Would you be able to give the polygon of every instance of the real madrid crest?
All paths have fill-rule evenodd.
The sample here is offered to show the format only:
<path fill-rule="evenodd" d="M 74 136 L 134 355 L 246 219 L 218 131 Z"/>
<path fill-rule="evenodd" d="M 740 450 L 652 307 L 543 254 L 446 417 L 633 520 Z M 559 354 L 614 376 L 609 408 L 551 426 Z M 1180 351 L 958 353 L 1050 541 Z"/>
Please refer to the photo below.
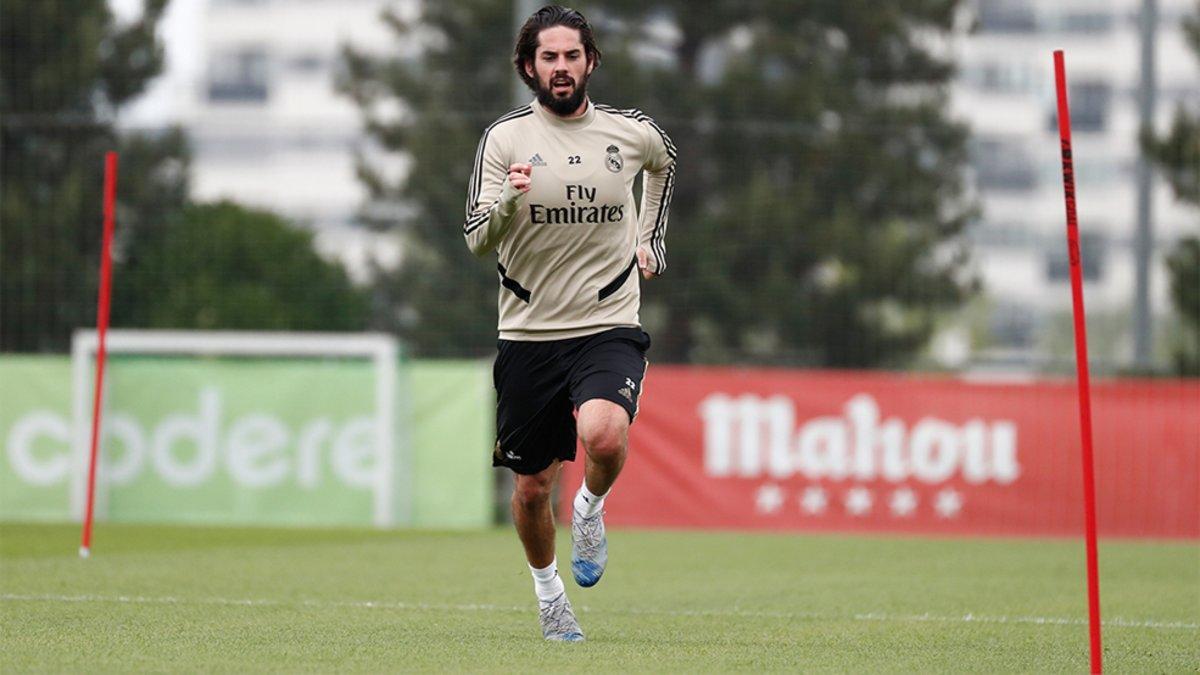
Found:
<path fill-rule="evenodd" d="M 609 145 L 606 150 L 607 154 L 605 160 L 605 164 L 608 170 L 614 173 L 619 173 L 623 167 L 623 161 L 619 153 L 620 151 L 618 147 L 614 145 Z"/>

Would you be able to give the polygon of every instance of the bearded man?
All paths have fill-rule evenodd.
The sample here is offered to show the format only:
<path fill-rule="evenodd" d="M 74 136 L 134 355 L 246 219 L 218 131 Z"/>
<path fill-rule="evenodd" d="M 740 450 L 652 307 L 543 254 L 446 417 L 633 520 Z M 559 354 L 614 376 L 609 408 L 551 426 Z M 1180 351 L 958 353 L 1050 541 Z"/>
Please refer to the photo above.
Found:
<path fill-rule="evenodd" d="M 544 639 L 576 642 L 584 639 L 557 571 L 554 522 L 550 500 L 563 461 L 574 461 L 578 437 L 585 451 L 585 480 L 574 499 L 572 519 L 572 573 L 580 587 L 595 586 L 606 568 L 608 551 L 603 520 L 603 504 L 625 461 L 629 428 L 637 414 L 651 340 L 639 322 L 640 284 L 666 270 L 665 232 L 675 173 L 675 148 L 665 133 L 644 113 L 594 104 L 587 95 L 588 78 L 600 63 L 601 54 L 588 21 L 576 10 L 547 5 L 532 15 L 521 28 L 514 51 L 515 71 L 536 95 L 536 100 L 499 118 L 482 133 L 469 186 L 464 234 L 469 249 L 480 257 L 496 251 L 499 286 L 499 338 L 493 378 L 497 394 L 497 438 L 492 463 L 515 472 L 512 513 L 534 581 Z M 643 176 L 641 207 L 636 209 L 633 185 L 640 172 Z"/>

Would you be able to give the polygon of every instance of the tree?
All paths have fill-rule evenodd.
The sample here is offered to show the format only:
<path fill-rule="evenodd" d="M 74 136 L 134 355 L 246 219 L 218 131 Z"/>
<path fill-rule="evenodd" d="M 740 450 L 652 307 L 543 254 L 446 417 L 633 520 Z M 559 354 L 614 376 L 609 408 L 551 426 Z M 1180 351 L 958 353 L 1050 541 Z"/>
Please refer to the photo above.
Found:
<path fill-rule="evenodd" d="M 1185 375 L 1200 376 L 1200 237 L 1191 236 L 1181 239 L 1167 256 L 1167 263 L 1172 301 L 1182 320 L 1183 328 L 1182 340 L 1175 348 L 1174 359 L 1177 373 Z M 1182 103 L 1177 110 L 1171 128 L 1164 137 L 1155 138 L 1151 133 L 1143 133 L 1143 150 L 1169 180 L 1178 200 L 1200 207 L 1200 116 L 1196 110 L 1189 111 Z M 1200 60 L 1200 3 L 1197 2 L 1196 13 L 1184 20 L 1183 29 L 1186 38 L 1196 56 Z"/>
<path fill-rule="evenodd" d="M 0 80 L 0 121 L 3 186 L 0 204 L 0 261 L 4 284 L 0 287 L 0 350 L 65 350 L 73 329 L 94 325 L 101 228 L 102 153 L 112 148 L 120 151 L 112 322 L 117 327 L 361 330 L 368 324 L 369 300 L 365 292 L 353 288 L 340 266 L 323 261 L 312 251 L 312 237 L 270 213 L 239 208 L 236 204 L 192 205 L 188 200 L 189 148 L 181 129 L 118 135 L 113 123 L 119 107 L 133 99 L 162 68 L 162 49 L 154 34 L 167 0 L 147 0 L 141 18 L 128 26 L 116 26 L 105 2 L 68 3 L 43 0 L 5 0 L 0 15 L 3 76 Z"/>
<path fill-rule="evenodd" d="M 1172 301 L 1183 323 L 1181 340 L 1175 347 L 1174 359 L 1176 373 L 1200 378 L 1200 237 L 1193 236 L 1180 239 L 1167 258 L 1167 265 L 1170 278 L 1170 289 Z"/>
<path fill-rule="evenodd" d="M 512 48 L 510 0 L 478 0 L 471 2 L 425 3 L 423 20 L 413 23 L 390 11 L 382 17 L 401 41 L 429 40 L 417 59 L 377 58 L 348 47 L 342 52 L 347 75 L 339 85 L 363 110 L 368 135 L 386 152 L 410 154 L 413 168 L 402 180 L 389 179 L 385 167 L 365 156 L 359 159 L 358 171 L 372 201 L 361 217 L 374 228 L 397 227 L 388 205 L 408 205 L 410 214 L 402 223 L 405 245 L 403 262 L 397 273 L 379 273 L 378 292 L 388 310 L 375 319 L 404 338 L 414 353 L 429 356 L 481 355 L 495 346 L 497 281 L 495 270 L 472 259 L 460 234 L 466 198 L 466 178 L 470 175 L 476 146 L 483 128 L 510 107 L 514 74 L 505 57 Z M 400 100 L 407 112 L 398 121 L 389 114 L 389 104 Z M 422 31 L 434 31 L 426 39 Z"/>
<path fill-rule="evenodd" d="M 0 195 L 0 350 L 63 350 L 73 329 L 94 323 L 100 234 L 103 152 L 117 148 L 127 161 L 121 179 L 119 213 L 122 224 L 140 224 L 181 206 L 186 193 L 186 146 L 179 132 L 119 139 L 113 125 L 116 109 L 139 94 L 162 67 L 162 47 L 154 34 L 167 0 L 146 0 L 141 18 L 126 26 L 117 26 L 105 2 L 67 2 L 47 0 L 6 0 L 0 7 L 0 169 L 3 180 Z"/>
<path fill-rule="evenodd" d="M 956 239 L 973 210 L 961 195 L 966 129 L 948 120 L 944 104 L 952 66 L 924 46 L 954 26 L 957 0 L 881 3 L 864 0 L 805 3 L 713 1 L 698 11 L 686 0 L 614 0 L 583 9 L 596 28 L 604 59 L 590 82 L 593 98 L 621 107 L 639 107 L 669 132 L 679 150 L 679 168 L 667 239 L 672 271 L 644 287 L 643 320 L 654 334 L 656 358 L 666 361 L 730 361 L 866 367 L 901 361 L 919 349 L 931 333 L 936 312 L 956 305 L 971 289 L 961 270 L 966 248 Z M 381 58 L 346 49 L 344 89 L 362 108 L 369 133 L 383 151 L 408 153 L 414 168 L 405 178 L 388 180 L 378 161 L 363 157 L 360 172 L 375 201 L 412 203 L 415 215 L 403 222 L 410 253 L 398 274 L 384 281 L 383 294 L 396 310 L 397 327 L 423 353 L 486 353 L 494 337 L 496 274 L 466 253 L 459 227 L 474 149 L 484 126 L 508 109 L 513 85 L 511 1 L 477 0 L 469 3 L 430 3 L 416 22 L 388 14 L 386 20 L 402 41 L 420 41 L 417 59 Z"/>
<path fill-rule="evenodd" d="M 353 286 L 342 267 L 322 260 L 313 250 L 312 236 L 270 212 L 245 208 L 227 201 L 214 204 L 189 205 L 175 214 L 152 236 L 139 240 L 140 249 L 152 249 L 132 257 L 122 265 L 120 282 L 116 286 L 114 324 L 151 328 L 306 330 L 361 330 L 366 326 L 370 307 L 369 294 Z"/>

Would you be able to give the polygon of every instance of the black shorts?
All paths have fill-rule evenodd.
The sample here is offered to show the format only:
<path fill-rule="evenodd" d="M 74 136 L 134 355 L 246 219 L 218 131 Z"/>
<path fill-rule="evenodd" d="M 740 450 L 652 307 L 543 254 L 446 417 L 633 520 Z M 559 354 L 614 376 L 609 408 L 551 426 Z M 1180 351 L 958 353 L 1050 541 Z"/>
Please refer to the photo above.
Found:
<path fill-rule="evenodd" d="M 639 328 L 614 328 L 590 336 L 552 341 L 521 341 L 499 340 L 493 375 L 497 396 L 497 441 L 493 457 L 493 466 L 505 466 L 520 474 L 536 474 L 549 466 L 555 460 L 573 461 L 576 453 L 576 425 L 574 413 L 586 400 L 603 399 L 620 404 L 634 420 L 648 362 L 644 356 L 650 345 L 650 336 Z"/>

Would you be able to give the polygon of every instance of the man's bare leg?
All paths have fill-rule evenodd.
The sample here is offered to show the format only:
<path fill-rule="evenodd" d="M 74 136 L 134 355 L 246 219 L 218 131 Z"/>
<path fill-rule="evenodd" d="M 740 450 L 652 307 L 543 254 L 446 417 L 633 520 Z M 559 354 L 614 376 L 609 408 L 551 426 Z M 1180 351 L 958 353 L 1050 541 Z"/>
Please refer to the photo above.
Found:
<path fill-rule="evenodd" d="M 577 428 L 586 452 L 585 467 L 585 484 L 592 495 L 603 496 L 610 490 L 621 470 L 627 456 L 628 433 L 630 424 L 629 415 L 623 407 L 611 401 L 600 399 L 592 399 L 583 403 L 579 410 Z"/>
<path fill-rule="evenodd" d="M 576 583 L 587 588 L 598 582 L 607 565 L 607 543 L 603 521 L 603 507 L 604 499 L 622 469 L 627 453 L 629 415 L 623 407 L 608 400 L 592 399 L 580 405 L 577 427 L 586 451 L 584 484 L 576 495 L 573 503 L 572 526 L 572 570 Z"/>
<path fill-rule="evenodd" d="M 574 642 L 584 639 L 566 595 L 563 583 L 557 572 L 555 553 L 555 528 L 550 500 L 552 491 L 560 472 L 560 462 L 556 460 L 546 469 L 534 475 L 515 474 L 515 485 L 512 500 L 512 510 L 517 531 L 526 553 L 539 603 L 539 619 L 544 637 L 548 640 Z"/>
<path fill-rule="evenodd" d="M 512 511 L 515 525 L 526 554 L 527 560 L 532 568 L 545 568 L 553 562 L 555 557 L 555 528 L 550 501 L 552 490 L 557 481 L 561 465 L 556 459 L 551 465 L 539 473 L 530 475 L 514 474 L 514 490 L 512 498 Z"/>

